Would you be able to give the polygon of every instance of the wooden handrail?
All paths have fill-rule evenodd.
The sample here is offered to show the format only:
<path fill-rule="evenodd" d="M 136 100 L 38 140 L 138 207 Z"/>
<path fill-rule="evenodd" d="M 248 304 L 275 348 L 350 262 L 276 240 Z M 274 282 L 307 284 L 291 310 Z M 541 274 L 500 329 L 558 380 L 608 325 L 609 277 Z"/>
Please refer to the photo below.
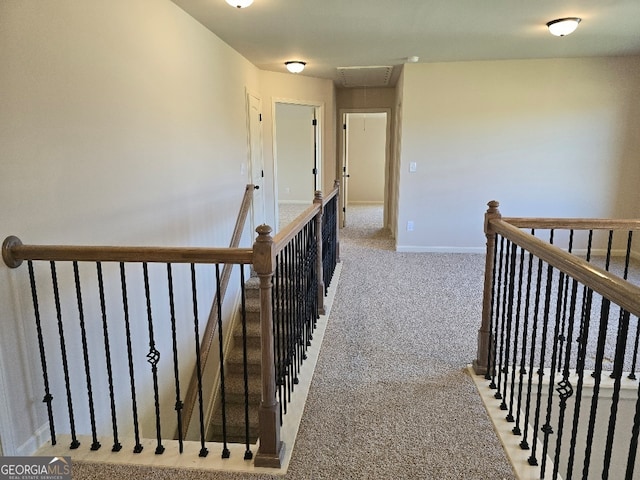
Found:
<path fill-rule="evenodd" d="M 605 270 L 542 240 L 522 231 L 519 227 L 511 224 L 509 219 L 501 218 L 493 218 L 488 220 L 491 229 L 549 264 L 579 281 L 584 285 L 622 307 L 635 316 L 640 316 L 640 288 Z"/>
<path fill-rule="evenodd" d="M 332 198 L 338 194 L 338 188 L 334 188 L 328 196 L 323 198 L 322 204 L 315 203 L 311 205 L 298 216 L 274 237 L 274 241 L 276 253 L 279 253 L 300 230 L 305 225 L 313 218 L 317 215 L 317 214 Z"/>
<path fill-rule="evenodd" d="M 4 261 L 10 268 L 16 268 L 25 260 L 64 261 L 117 262 L 178 263 L 212 264 L 217 263 L 250 264 L 252 260 L 253 252 L 252 248 L 238 248 L 232 249 L 224 248 L 185 247 L 93 246 L 43 245 L 24 245 L 17 237 L 11 236 L 4 240 L 2 251 Z"/>
<path fill-rule="evenodd" d="M 551 229 L 596 230 L 640 230 L 640 220 L 636 219 L 600 219 L 578 218 L 534 218 L 512 217 L 502 217 L 502 220 L 518 228 Z"/>

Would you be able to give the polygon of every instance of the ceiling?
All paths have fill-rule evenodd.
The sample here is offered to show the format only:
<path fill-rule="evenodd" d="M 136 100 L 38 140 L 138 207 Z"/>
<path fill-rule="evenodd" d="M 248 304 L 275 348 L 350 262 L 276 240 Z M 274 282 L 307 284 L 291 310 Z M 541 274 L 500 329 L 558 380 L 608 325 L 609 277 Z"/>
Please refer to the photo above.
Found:
<path fill-rule="evenodd" d="M 290 60 L 304 60 L 308 65 L 301 75 L 331 79 L 339 86 L 377 86 L 382 80 L 392 87 L 397 80 L 401 66 L 409 57 L 418 56 L 420 63 L 485 60 L 640 55 L 640 0 L 392 0 L 256 0 L 250 7 L 242 9 L 233 8 L 223 0 L 172 0 L 178 5 L 260 69 L 286 73 L 284 62 Z M 567 37 L 554 37 L 547 32 L 546 22 L 565 16 L 579 16 L 582 21 L 576 32 Z M 381 74 L 381 69 L 337 69 L 340 67 L 393 67 L 390 74 Z"/>

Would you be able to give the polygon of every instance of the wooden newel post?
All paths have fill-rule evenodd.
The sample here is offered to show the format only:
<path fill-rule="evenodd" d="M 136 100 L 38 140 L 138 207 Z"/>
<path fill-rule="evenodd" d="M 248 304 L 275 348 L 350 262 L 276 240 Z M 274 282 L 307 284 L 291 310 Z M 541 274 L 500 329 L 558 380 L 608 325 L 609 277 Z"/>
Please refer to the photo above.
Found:
<path fill-rule="evenodd" d="M 262 396 L 259 411 L 259 447 L 254 462 L 254 466 L 277 468 L 281 468 L 284 455 L 284 444 L 280 439 L 280 407 L 276 397 L 276 381 L 274 355 L 272 300 L 273 275 L 275 270 L 276 260 L 275 246 L 271 235 L 272 229 L 267 225 L 260 225 L 256 230 L 258 237 L 254 244 L 254 269 L 260 280 L 260 309 L 261 331 L 261 364 Z"/>
<path fill-rule="evenodd" d="M 316 226 L 316 247 L 317 251 L 316 266 L 318 282 L 317 294 L 318 306 L 318 313 L 322 315 L 326 313 L 324 306 L 325 288 L 323 272 L 323 210 L 323 196 L 321 190 L 316 190 L 313 203 L 319 205 L 319 213 L 315 216 Z"/>
<path fill-rule="evenodd" d="M 481 326 L 478 332 L 478 340 L 477 357 L 473 362 L 473 367 L 476 374 L 481 375 L 486 375 L 489 371 L 489 348 L 492 340 L 491 325 L 491 309 L 493 277 L 493 267 L 495 259 L 495 234 L 489 220 L 501 218 L 498 201 L 493 200 L 487 203 L 489 208 L 485 214 L 484 227 L 486 238 L 486 252 L 482 312 L 482 321 Z"/>

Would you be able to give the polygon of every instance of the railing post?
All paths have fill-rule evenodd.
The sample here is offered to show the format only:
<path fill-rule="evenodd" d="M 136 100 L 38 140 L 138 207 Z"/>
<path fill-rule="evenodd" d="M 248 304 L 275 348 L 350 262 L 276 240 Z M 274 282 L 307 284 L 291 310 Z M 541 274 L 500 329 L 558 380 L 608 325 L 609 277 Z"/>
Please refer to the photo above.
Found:
<path fill-rule="evenodd" d="M 477 357 L 473 362 L 473 367 L 476 374 L 481 375 L 487 374 L 489 370 L 488 359 L 491 340 L 491 310 L 492 296 L 493 274 L 493 267 L 495 259 L 495 233 L 491 227 L 490 220 L 497 218 L 501 218 L 498 201 L 493 200 L 487 203 L 489 208 L 485 214 L 484 227 L 486 238 L 486 252 L 482 312 L 482 319 L 481 326 L 478 332 L 478 340 Z"/>
<path fill-rule="evenodd" d="M 339 227 L 340 223 L 339 218 L 340 218 L 339 213 L 340 197 L 341 193 L 339 189 L 340 185 L 340 181 L 336 178 L 334 181 L 334 189 L 338 189 L 338 192 L 336 198 L 336 213 L 335 211 L 336 218 L 335 247 L 336 263 L 340 263 L 340 252 L 339 231 Z"/>
<path fill-rule="evenodd" d="M 254 466 L 261 467 L 281 468 L 284 454 L 284 444 L 280 439 L 280 407 L 276 397 L 272 299 L 273 278 L 276 262 L 276 254 L 273 239 L 271 235 L 272 229 L 266 225 L 260 225 L 256 230 L 258 236 L 254 244 L 254 254 L 253 267 L 260 280 L 260 310 L 261 332 L 261 360 L 262 396 L 259 411 L 259 447 L 255 458 Z"/>
<path fill-rule="evenodd" d="M 319 205 L 319 211 L 315 218 L 316 224 L 316 246 L 317 250 L 316 259 L 316 267 L 318 282 L 317 289 L 318 309 L 318 313 L 322 315 L 326 313 L 324 306 L 325 288 L 323 262 L 323 212 L 323 196 L 321 191 L 317 190 L 315 193 L 315 197 L 313 203 Z"/>

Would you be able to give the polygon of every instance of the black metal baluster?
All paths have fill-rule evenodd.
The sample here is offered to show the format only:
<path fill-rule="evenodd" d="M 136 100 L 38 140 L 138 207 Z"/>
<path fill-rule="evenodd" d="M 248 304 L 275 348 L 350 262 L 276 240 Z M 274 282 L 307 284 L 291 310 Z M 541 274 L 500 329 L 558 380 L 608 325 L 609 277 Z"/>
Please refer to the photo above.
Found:
<path fill-rule="evenodd" d="M 497 234 L 494 234 L 494 250 L 492 270 L 491 300 L 490 311 L 490 333 L 493 326 L 496 300 L 496 281 L 497 255 L 497 248 L 498 244 L 497 239 Z M 487 371 L 485 375 L 486 380 L 492 380 L 492 371 L 495 376 L 495 369 L 492 361 L 495 356 L 495 345 L 496 337 L 490 335 L 489 343 L 487 351 Z M 490 387 L 495 389 L 495 386 Z M 495 330 L 497 332 L 497 326 Z"/>
<path fill-rule="evenodd" d="M 120 266 L 121 285 L 123 304 L 124 317 L 127 349 L 128 361 L 130 380 L 130 387 L 132 402 L 132 410 L 134 431 L 135 445 L 133 451 L 135 453 L 142 453 L 143 447 L 140 441 L 140 437 L 137 404 L 137 399 L 135 385 L 135 380 L 133 358 L 130 324 L 126 280 L 125 265 L 121 261 Z"/>
<path fill-rule="evenodd" d="M 50 260 L 50 266 L 52 278 L 53 289 L 57 320 L 58 329 L 64 375 L 70 426 L 72 440 L 70 446 L 71 449 L 77 449 L 80 445 L 76 435 L 75 420 L 71 390 L 67 355 L 62 316 L 58 283 L 55 262 Z"/>
<path fill-rule="evenodd" d="M 157 365 L 160 359 L 160 353 L 155 347 L 155 343 L 153 321 L 151 303 L 149 282 L 148 267 L 146 261 L 143 264 L 143 273 L 147 312 L 147 318 L 149 337 L 149 352 L 146 357 L 151 366 L 154 391 L 155 417 L 156 423 L 157 445 L 155 451 L 156 454 L 162 454 L 165 448 L 162 444 L 160 413 L 159 388 L 158 381 L 158 372 Z"/>
<path fill-rule="evenodd" d="M 506 251 L 504 257 L 504 276 L 502 279 L 503 294 L 501 299 L 502 301 L 500 316 L 500 338 L 499 343 L 500 345 L 498 357 L 496 360 L 497 376 L 498 380 L 497 385 L 497 390 L 494 396 L 497 399 L 503 399 L 501 390 L 503 367 L 504 339 L 505 322 L 506 312 L 507 282 L 508 283 L 508 263 L 511 242 L 506 239 Z M 501 253 L 501 262 L 502 260 L 502 251 Z"/>
<path fill-rule="evenodd" d="M 101 445 L 98 440 L 97 435 L 94 404 L 88 350 L 85 320 L 79 272 L 78 261 L 73 262 L 74 277 L 81 335 L 85 372 L 85 376 L 88 398 L 88 404 L 90 416 L 90 420 L 92 435 L 92 441 L 91 450 L 95 451 L 99 449 Z"/>
<path fill-rule="evenodd" d="M 221 402 L 222 425 L 223 443 L 223 450 L 221 456 L 224 459 L 230 457 L 230 451 L 227 446 L 226 417 L 226 399 L 225 384 L 224 361 L 223 342 L 222 309 L 220 300 L 218 300 L 217 306 L 219 349 L 220 380 Z M 197 342 L 199 346 L 198 320 L 195 278 L 195 265 L 192 264 L 192 277 L 194 310 L 194 320 Z M 203 457 L 207 455 L 208 451 L 204 446 L 204 430 L 202 390 L 200 386 L 201 418 L 201 451 L 200 456 Z M 216 298 L 221 299 L 220 288 L 220 271 L 219 264 L 215 264 L 216 280 Z M 198 369 L 200 372 L 200 350 L 198 346 L 196 353 L 198 360 Z"/>
<path fill-rule="evenodd" d="M 640 435 L 640 382 L 639 384 L 637 394 L 635 413 L 631 434 L 632 432 L 629 448 L 629 452 L 627 460 L 625 480 L 633 480 L 637 453 L 638 449 L 638 439 Z"/>
<path fill-rule="evenodd" d="M 529 312 L 530 308 L 531 286 L 533 262 L 533 254 L 529 253 L 528 259 L 526 290 L 523 329 L 523 339 L 521 353 L 519 376 L 519 382 L 517 403 L 516 412 L 516 424 L 512 430 L 514 435 L 521 435 L 520 422 L 522 402 L 524 376 L 526 372 L 525 366 L 528 343 Z M 531 349 L 536 348 L 533 343 Z M 527 428 L 526 423 L 523 427 Z"/>
<path fill-rule="evenodd" d="M 503 311 L 504 315 L 506 311 L 506 328 L 505 355 L 501 358 L 502 372 L 504 376 L 502 401 L 500 408 L 505 411 L 509 408 L 506 403 L 508 382 L 508 373 L 511 343 L 511 336 L 513 316 L 513 311 L 515 284 L 515 269 L 517 252 L 517 248 L 515 244 L 510 244 L 511 248 L 508 252 L 509 263 L 505 273 L 508 278 L 508 297 L 505 295 L 508 305 Z"/>
<path fill-rule="evenodd" d="M 501 396 L 500 391 L 496 382 L 496 375 L 499 371 L 497 355 L 498 355 L 498 336 L 499 327 L 501 299 L 502 275 L 504 248 L 505 237 L 500 236 L 500 251 L 498 263 L 498 275 L 497 280 L 494 272 L 494 281 L 497 288 L 497 293 L 495 297 L 495 317 L 493 341 L 494 346 L 493 351 L 493 357 L 490 363 L 491 367 L 491 379 L 490 388 L 498 390 L 494 396 L 495 398 L 500 399 Z"/>
<path fill-rule="evenodd" d="M 516 312 L 515 317 L 516 319 L 514 337 L 514 342 L 512 364 L 509 412 L 506 419 L 510 422 L 514 422 L 513 409 L 515 390 L 516 367 L 518 355 L 518 345 L 520 330 L 520 317 L 521 311 L 522 291 L 524 268 L 524 249 L 520 248 L 520 257 L 518 279 L 518 289 L 516 305 Z M 514 248 L 514 261 L 516 254 L 517 248 Z"/>
<path fill-rule="evenodd" d="M 570 306 L 569 309 L 569 321 L 567 333 L 567 349 L 565 353 L 563 372 L 563 377 L 556 389 L 559 395 L 560 400 L 559 411 L 558 430 L 555 451 L 553 473 L 554 480 L 558 477 L 560 458 L 560 454 L 562 446 L 562 441 L 567 400 L 573 395 L 573 389 L 569 380 L 570 372 L 571 346 L 574 325 L 578 282 L 574 278 L 572 282 Z"/>
<path fill-rule="evenodd" d="M 169 299 L 170 317 L 172 336 L 173 363 L 174 369 L 174 377 L 176 398 L 175 407 L 177 418 L 177 424 L 179 448 L 179 452 L 183 453 L 184 448 L 183 433 L 182 410 L 184 406 L 182 401 L 180 392 L 179 369 L 178 357 L 177 334 L 175 311 L 174 295 L 172 269 L 171 263 L 167 263 L 167 276 Z"/>
<path fill-rule="evenodd" d="M 603 298 L 601 308 L 599 331 L 598 343 L 596 355 L 596 362 L 594 371 L 595 377 L 587 436 L 584 465 L 583 466 L 583 478 L 587 478 L 589 471 L 589 467 L 591 459 L 591 455 L 597 410 L 599 390 L 600 386 L 603 360 L 605 347 L 610 305 L 610 300 Z"/>
<path fill-rule="evenodd" d="M 561 330 L 559 338 L 559 344 L 558 348 L 559 360 L 557 364 L 558 366 L 558 373 L 560 373 L 563 365 L 562 358 L 562 353 L 564 349 L 565 335 L 566 326 L 567 302 L 567 298 L 569 290 L 568 287 L 569 277 L 565 275 L 564 296 L 562 310 L 562 323 Z M 572 253 L 574 234 L 574 230 L 572 228 L 570 232 L 568 248 L 568 253 Z"/>
<path fill-rule="evenodd" d="M 613 372 L 614 384 L 607 436 L 602 477 L 605 480 L 609 478 L 609 472 L 614 439 L 619 400 L 620 398 L 621 382 L 624 366 L 625 354 L 630 315 L 628 311 L 622 311 L 616 344 L 616 349 Z"/>
<path fill-rule="evenodd" d="M 285 285 L 283 280 L 284 274 L 284 250 L 276 255 L 276 265 L 273 282 L 272 296 L 273 302 L 274 320 L 272 328 L 274 333 L 274 355 L 277 392 L 280 411 L 280 418 L 282 424 L 283 410 L 283 389 L 284 383 L 283 360 L 283 319 L 285 315 L 285 300 L 286 294 Z"/>
<path fill-rule="evenodd" d="M 112 451 L 117 452 L 121 450 L 122 446 L 119 441 L 118 436 L 118 432 L 116 410 L 114 389 L 113 380 L 112 362 L 110 348 L 105 297 L 103 276 L 101 262 L 96 262 L 99 290 L 100 301 L 104 340 L 106 364 L 107 368 L 110 403 L 113 436 L 114 440 Z"/>
<path fill-rule="evenodd" d="M 253 458 L 252 452 L 250 449 L 250 433 L 249 410 L 249 393 L 248 370 L 247 345 L 247 330 L 246 307 L 245 282 L 244 265 L 240 265 L 240 279 L 241 301 L 242 342 L 243 356 L 243 371 L 244 393 L 245 434 L 246 448 L 244 456 L 245 461 Z"/>
<path fill-rule="evenodd" d="M 578 428 L 580 421 L 580 415 L 582 399 L 582 394 L 585 371 L 586 351 L 588 342 L 590 323 L 593 294 L 592 290 L 585 287 L 583 295 L 583 305 L 581 319 L 580 334 L 579 338 L 576 369 L 578 376 L 574 409 L 573 423 L 570 444 L 570 448 L 567 466 L 567 480 L 572 479 Z"/>
<path fill-rule="evenodd" d="M 546 415 L 545 423 L 541 429 L 544 434 L 543 448 L 541 470 L 541 475 L 543 478 L 546 468 L 546 464 L 549 439 L 549 435 L 554 433 L 553 429 L 550 423 L 551 419 L 553 395 L 556 371 L 556 364 L 558 360 L 558 346 L 560 334 L 562 311 L 562 306 L 564 302 L 563 296 L 565 283 L 565 272 L 559 271 L 558 289 L 556 307 L 555 324 L 553 336 L 552 358 L 551 362 Z M 541 368 L 545 368 L 543 364 Z"/>
<path fill-rule="evenodd" d="M 538 465 L 536 457 L 538 431 L 540 423 L 540 414 L 541 400 L 543 384 L 542 380 L 544 375 L 544 364 L 546 353 L 546 347 L 552 288 L 553 266 L 547 265 L 547 278 L 544 304 L 543 321 L 542 342 L 541 347 L 540 362 L 538 372 L 538 382 L 536 402 L 531 455 L 528 460 L 530 465 Z"/>
<path fill-rule="evenodd" d="M 45 393 L 42 401 L 47 405 L 48 420 L 52 446 L 57 444 L 54 420 L 53 416 L 52 403 L 53 397 L 50 392 L 50 388 L 44 341 L 42 330 L 41 319 L 35 279 L 35 275 L 32 261 L 28 260 L 28 267 L 34 312 L 37 332 L 39 351 L 42 370 Z"/>
<path fill-rule="evenodd" d="M 573 467 L 575 460 L 575 452 L 577 440 L 577 433 L 580 420 L 580 415 L 582 399 L 582 392 L 585 372 L 586 352 L 589 336 L 593 291 L 585 286 L 583 288 L 580 330 L 577 340 L 578 344 L 576 363 L 576 370 L 578 377 L 576 389 L 576 396 L 574 408 L 573 422 L 567 468 L 567 480 L 571 480 L 573 473 Z M 589 230 L 586 261 L 590 262 L 593 240 L 593 230 Z"/>

